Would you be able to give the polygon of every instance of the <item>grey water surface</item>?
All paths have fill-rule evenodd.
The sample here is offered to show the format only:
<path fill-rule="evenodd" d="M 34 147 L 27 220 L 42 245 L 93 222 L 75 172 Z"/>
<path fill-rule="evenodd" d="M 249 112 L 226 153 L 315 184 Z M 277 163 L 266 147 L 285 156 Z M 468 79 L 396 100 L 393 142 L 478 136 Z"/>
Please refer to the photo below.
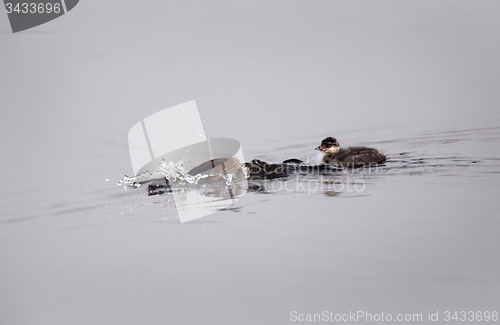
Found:
<path fill-rule="evenodd" d="M 446 311 L 500 311 L 500 106 L 500 2 L 494 1 L 147 1 L 135 2 L 86 0 L 66 15 L 29 31 L 10 34 L 7 15 L 0 12 L 0 155 L 2 182 L 0 189 L 0 324 L 292 324 L 291 311 L 300 314 L 365 312 L 375 314 L 423 314 L 422 324 L 437 311 L 442 324 Z M 208 137 L 230 137 L 240 142 L 245 158 L 276 162 L 296 158 L 310 161 L 323 137 L 336 136 L 341 146 L 364 145 L 383 150 L 389 161 L 375 169 L 348 171 L 325 177 L 313 175 L 250 183 L 249 191 L 234 206 L 182 225 L 173 218 L 165 195 L 148 196 L 146 189 L 117 186 L 119 180 L 132 173 L 127 141 L 128 130 L 142 119 L 162 109 L 195 99 Z"/>

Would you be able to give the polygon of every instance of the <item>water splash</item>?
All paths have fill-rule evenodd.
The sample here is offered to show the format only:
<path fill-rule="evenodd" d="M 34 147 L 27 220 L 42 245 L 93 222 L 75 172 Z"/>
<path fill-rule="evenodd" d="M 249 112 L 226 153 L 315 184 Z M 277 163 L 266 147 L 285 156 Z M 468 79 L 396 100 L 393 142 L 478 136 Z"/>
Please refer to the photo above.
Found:
<path fill-rule="evenodd" d="M 204 173 L 193 175 L 189 174 L 184 167 L 184 163 L 185 159 L 181 159 L 176 163 L 171 161 L 167 162 L 164 159 L 159 166 L 152 173 L 148 171 L 143 172 L 133 177 L 125 176 L 116 184 L 121 186 L 137 188 L 152 183 L 163 182 L 167 181 L 169 185 L 184 186 L 192 186 L 201 185 L 204 187 L 211 181 L 218 184 L 222 181 L 225 185 L 230 186 L 234 181 L 234 174 Z M 243 174 L 247 177 L 245 169 Z M 202 180 L 208 182 L 201 182 Z"/>

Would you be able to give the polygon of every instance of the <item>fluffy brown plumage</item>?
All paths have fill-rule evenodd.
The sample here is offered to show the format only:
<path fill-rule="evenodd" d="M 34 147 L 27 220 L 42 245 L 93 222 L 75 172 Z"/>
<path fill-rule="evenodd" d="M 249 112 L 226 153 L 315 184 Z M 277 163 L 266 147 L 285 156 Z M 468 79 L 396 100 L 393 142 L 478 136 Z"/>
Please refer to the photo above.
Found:
<path fill-rule="evenodd" d="M 326 137 L 316 149 L 324 152 L 323 162 L 329 164 L 336 164 L 344 167 L 357 168 L 375 164 L 382 163 L 388 158 L 382 153 L 376 149 L 364 147 L 354 147 L 340 148 L 339 142 L 334 137 Z"/>

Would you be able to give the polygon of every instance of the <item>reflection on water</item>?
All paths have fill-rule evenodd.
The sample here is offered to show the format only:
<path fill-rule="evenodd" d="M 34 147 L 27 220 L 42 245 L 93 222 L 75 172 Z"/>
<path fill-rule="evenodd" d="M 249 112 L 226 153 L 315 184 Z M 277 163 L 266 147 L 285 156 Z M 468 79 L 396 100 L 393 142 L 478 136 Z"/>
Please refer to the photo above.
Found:
<path fill-rule="evenodd" d="M 147 171 L 141 173 L 134 177 L 125 176 L 117 184 L 132 189 L 146 188 L 149 196 L 160 196 L 162 205 L 166 215 L 181 223 L 195 220 L 218 211 L 234 203 L 246 193 L 247 185 L 247 177 L 246 170 L 237 158 L 220 158 L 210 160 L 195 167 L 188 172 L 184 167 L 184 160 L 182 159 L 175 163 L 171 161 L 162 161 L 158 167 L 151 173 Z"/>
<path fill-rule="evenodd" d="M 349 174 L 345 174 L 331 175 L 327 176 L 323 175 L 299 175 L 289 176 L 281 179 L 265 180 L 253 179 L 249 181 L 248 191 L 258 194 L 281 194 L 302 193 L 306 195 L 326 194 L 329 196 L 336 196 L 342 193 L 350 195 L 358 194 L 364 191 L 366 187 L 366 180 L 358 174 Z"/>
<path fill-rule="evenodd" d="M 216 212 L 231 209 L 227 207 L 233 204 L 246 193 L 246 182 L 242 183 L 231 182 L 231 187 L 221 183 L 202 186 L 188 186 L 181 188 L 178 187 L 173 189 L 167 186 L 156 186 L 153 190 L 148 185 L 148 196 L 156 196 L 157 200 L 153 202 L 156 206 L 160 205 L 163 212 L 162 220 L 169 222 L 184 222 L 191 221 Z M 136 202 L 136 207 L 145 204 Z"/>

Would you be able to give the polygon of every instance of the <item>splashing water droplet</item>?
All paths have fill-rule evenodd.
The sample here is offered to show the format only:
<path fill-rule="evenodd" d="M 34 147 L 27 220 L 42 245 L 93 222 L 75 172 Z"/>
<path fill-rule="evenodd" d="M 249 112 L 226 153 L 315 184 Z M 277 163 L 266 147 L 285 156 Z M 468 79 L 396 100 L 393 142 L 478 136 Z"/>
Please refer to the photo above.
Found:
<path fill-rule="evenodd" d="M 176 164 L 172 161 L 167 162 L 163 160 L 162 162 L 152 173 L 148 171 L 140 173 L 134 177 L 123 176 L 123 179 L 118 182 L 118 185 L 123 185 L 126 192 L 129 189 L 138 188 L 145 184 L 147 184 L 152 181 L 159 180 L 166 180 L 170 183 L 184 186 L 197 185 L 200 180 L 205 180 L 210 182 L 214 177 L 221 177 L 229 187 L 233 182 L 233 175 L 205 174 L 189 175 L 183 165 L 187 158 L 183 156 Z M 201 184 L 203 188 L 205 184 Z"/>
<path fill-rule="evenodd" d="M 200 133 L 199 136 L 202 137 L 203 137 L 202 133 Z"/>
<path fill-rule="evenodd" d="M 109 181 L 111 179 L 107 178 L 106 177 L 106 181 Z"/>
<path fill-rule="evenodd" d="M 203 119 L 202 122 L 205 122 L 205 119 Z"/>

